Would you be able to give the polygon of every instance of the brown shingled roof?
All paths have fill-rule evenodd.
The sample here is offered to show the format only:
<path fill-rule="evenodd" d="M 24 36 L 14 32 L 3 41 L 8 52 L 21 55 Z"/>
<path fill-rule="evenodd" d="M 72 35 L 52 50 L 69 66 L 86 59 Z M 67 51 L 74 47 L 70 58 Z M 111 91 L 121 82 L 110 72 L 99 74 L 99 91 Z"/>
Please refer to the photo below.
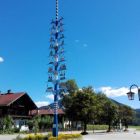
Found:
<path fill-rule="evenodd" d="M 14 102 L 21 97 L 27 93 L 22 92 L 20 93 L 12 93 L 4 94 L 0 94 L 0 106 L 8 106 L 12 103 Z"/>

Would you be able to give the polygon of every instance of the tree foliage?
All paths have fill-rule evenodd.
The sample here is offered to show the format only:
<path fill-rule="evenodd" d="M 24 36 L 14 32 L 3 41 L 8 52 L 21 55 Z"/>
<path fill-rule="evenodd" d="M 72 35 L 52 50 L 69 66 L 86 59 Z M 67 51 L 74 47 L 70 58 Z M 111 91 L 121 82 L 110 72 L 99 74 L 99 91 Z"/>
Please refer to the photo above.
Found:
<path fill-rule="evenodd" d="M 83 88 L 83 89 L 76 92 L 72 94 L 70 94 L 64 97 L 63 102 L 63 106 L 64 104 L 66 114 L 69 119 L 73 121 L 79 121 L 83 122 L 84 126 L 84 132 L 86 132 L 86 127 L 87 123 L 88 123 L 93 120 L 94 116 L 93 112 L 94 110 L 94 93 L 91 87 L 86 87 L 88 88 Z"/>
<path fill-rule="evenodd" d="M 121 119 L 125 127 L 127 128 L 128 124 L 132 121 L 133 116 L 133 112 L 131 108 L 127 106 L 117 104 L 112 100 L 108 98 L 102 93 L 95 93 L 92 88 L 93 87 L 85 87 L 80 90 L 77 89 L 78 87 L 75 81 L 71 80 L 67 82 L 68 91 L 71 92 L 67 95 L 65 95 L 62 101 L 62 103 L 64 107 L 66 115 L 67 118 L 71 121 L 81 121 L 84 125 L 84 132 L 86 132 L 86 126 L 88 123 L 103 124 L 107 124 L 108 126 L 108 132 L 111 131 L 111 127 L 114 125 L 118 125 Z"/>
<path fill-rule="evenodd" d="M 66 81 L 65 83 L 68 93 L 71 93 L 69 94 L 74 93 L 78 90 L 78 86 L 75 80 L 73 79 Z"/>
<path fill-rule="evenodd" d="M 52 117 L 48 116 L 36 116 L 34 117 L 30 120 L 27 122 L 27 124 L 29 128 L 29 130 L 33 130 L 34 133 L 36 133 L 40 130 L 44 131 L 45 130 L 49 128 L 51 128 L 53 121 Z"/>
<path fill-rule="evenodd" d="M 0 133 L 12 133 L 13 129 L 12 127 L 14 126 L 14 122 L 11 116 L 9 115 L 6 116 L 0 119 L 0 130 L 1 132 Z"/>
<path fill-rule="evenodd" d="M 125 131 L 127 131 L 128 125 L 129 124 L 133 121 L 134 116 L 134 112 L 131 107 L 124 105 L 123 106 L 119 106 L 119 120 L 120 118 L 122 122 L 125 127 Z"/>

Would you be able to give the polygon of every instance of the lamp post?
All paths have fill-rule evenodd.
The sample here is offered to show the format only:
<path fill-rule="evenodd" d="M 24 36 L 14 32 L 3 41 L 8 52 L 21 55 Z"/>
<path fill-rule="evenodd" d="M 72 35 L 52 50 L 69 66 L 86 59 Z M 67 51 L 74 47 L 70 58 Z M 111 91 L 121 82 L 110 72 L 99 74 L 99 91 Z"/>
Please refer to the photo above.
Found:
<path fill-rule="evenodd" d="M 130 86 L 130 91 L 127 93 L 129 101 L 130 100 L 134 100 L 134 96 L 135 94 L 136 93 L 132 92 L 132 88 L 135 87 L 136 87 L 138 91 L 138 97 L 140 102 L 140 88 L 135 84 L 134 84 Z"/>

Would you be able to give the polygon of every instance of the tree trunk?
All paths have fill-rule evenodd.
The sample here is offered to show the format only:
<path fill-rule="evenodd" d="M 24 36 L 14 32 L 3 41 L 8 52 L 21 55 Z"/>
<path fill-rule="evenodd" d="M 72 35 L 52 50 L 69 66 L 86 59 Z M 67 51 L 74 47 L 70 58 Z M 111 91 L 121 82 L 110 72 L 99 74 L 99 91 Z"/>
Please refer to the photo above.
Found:
<path fill-rule="evenodd" d="M 126 121 L 125 122 L 124 126 L 125 124 L 125 130 L 123 131 L 128 131 L 128 125 Z"/>
<path fill-rule="evenodd" d="M 87 128 L 87 124 L 88 123 L 84 122 L 84 129 L 82 133 L 80 134 L 85 135 L 89 134 L 86 132 Z"/>
<path fill-rule="evenodd" d="M 84 133 L 86 133 L 87 127 L 87 123 L 85 121 L 84 123 Z"/>
<path fill-rule="evenodd" d="M 110 132 L 111 130 L 111 123 L 109 123 L 107 132 Z"/>
<path fill-rule="evenodd" d="M 62 116 L 62 129 L 64 132 L 64 116 Z"/>

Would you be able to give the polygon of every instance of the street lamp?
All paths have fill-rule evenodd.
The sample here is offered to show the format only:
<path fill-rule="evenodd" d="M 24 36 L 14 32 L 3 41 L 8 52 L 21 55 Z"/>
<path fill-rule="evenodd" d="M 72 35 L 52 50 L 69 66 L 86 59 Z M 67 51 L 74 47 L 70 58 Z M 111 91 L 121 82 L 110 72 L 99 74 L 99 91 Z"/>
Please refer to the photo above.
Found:
<path fill-rule="evenodd" d="M 130 90 L 127 94 L 128 96 L 129 101 L 130 100 L 134 100 L 134 97 L 135 93 L 131 91 L 132 88 L 135 87 L 138 89 L 138 97 L 140 102 L 140 88 L 135 84 L 134 84 L 130 86 Z"/>

